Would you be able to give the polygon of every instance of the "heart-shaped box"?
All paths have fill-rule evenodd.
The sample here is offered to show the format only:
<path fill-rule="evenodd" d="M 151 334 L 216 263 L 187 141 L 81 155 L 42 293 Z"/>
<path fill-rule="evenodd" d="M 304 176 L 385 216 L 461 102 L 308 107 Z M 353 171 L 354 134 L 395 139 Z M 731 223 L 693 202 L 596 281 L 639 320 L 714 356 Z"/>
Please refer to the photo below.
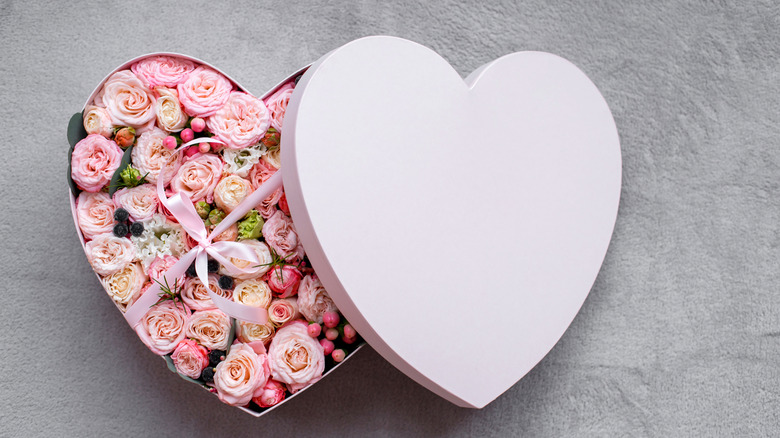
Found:
<path fill-rule="evenodd" d="M 368 343 L 397 368 L 427 388 L 459 406 L 481 408 L 512 386 L 549 352 L 572 321 L 591 288 L 607 250 L 616 217 L 621 187 L 621 161 L 618 134 L 609 108 L 594 84 L 576 66 L 554 55 L 538 52 L 515 52 L 483 66 L 463 80 L 444 59 L 426 47 L 395 37 L 366 37 L 331 51 L 305 70 L 288 101 L 281 144 L 283 182 L 292 220 L 313 268 L 340 311 Z"/>

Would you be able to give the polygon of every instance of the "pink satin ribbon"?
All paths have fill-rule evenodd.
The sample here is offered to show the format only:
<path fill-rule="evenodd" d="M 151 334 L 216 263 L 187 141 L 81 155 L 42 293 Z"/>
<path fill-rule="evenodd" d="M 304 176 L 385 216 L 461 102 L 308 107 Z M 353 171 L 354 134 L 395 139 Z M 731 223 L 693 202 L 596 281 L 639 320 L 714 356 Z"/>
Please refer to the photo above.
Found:
<path fill-rule="evenodd" d="M 236 267 L 229 259 L 234 258 L 259 264 L 260 262 L 254 250 L 238 242 L 226 241 L 212 242 L 213 237 L 217 236 L 246 215 L 250 211 L 283 185 L 281 170 L 275 173 L 256 190 L 246 198 L 209 233 L 206 228 L 203 220 L 198 214 L 193 203 L 185 193 L 180 192 L 169 198 L 165 195 L 162 172 L 157 181 L 157 192 L 160 202 L 176 219 L 185 231 L 197 244 L 166 272 L 159 281 L 172 286 L 177 279 L 183 275 L 194 260 L 197 276 L 207 289 L 208 294 L 215 306 L 230 317 L 258 324 L 266 324 L 268 317 L 266 309 L 246 305 L 224 298 L 211 290 L 208 280 L 208 255 L 216 260 L 232 274 L 247 273 L 249 269 Z M 155 303 L 159 301 L 162 290 L 160 284 L 154 282 L 141 297 L 126 310 L 124 317 L 131 326 L 135 326 Z M 201 143 L 222 143 L 211 138 L 203 137 L 184 144 L 175 151 L 180 154 L 187 147 Z"/>

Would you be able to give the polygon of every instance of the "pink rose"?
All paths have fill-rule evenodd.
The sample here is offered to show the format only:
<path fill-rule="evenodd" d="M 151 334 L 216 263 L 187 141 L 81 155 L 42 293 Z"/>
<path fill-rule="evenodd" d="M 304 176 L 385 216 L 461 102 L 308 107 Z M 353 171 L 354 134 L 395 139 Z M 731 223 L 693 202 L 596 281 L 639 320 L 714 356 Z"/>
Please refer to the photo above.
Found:
<path fill-rule="evenodd" d="M 118 190 L 114 193 L 113 200 L 117 207 L 121 207 L 128 211 L 130 218 L 134 221 L 141 221 L 149 218 L 156 213 L 159 200 L 157 196 L 156 187 L 151 184 L 145 184 L 131 188 L 123 188 Z"/>
<path fill-rule="evenodd" d="M 289 216 L 290 214 L 289 206 L 287 200 L 286 195 L 283 190 L 283 192 L 281 197 L 279 200 L 278 205 L 279 209 Z"/>
<path fill-rule="evenodd" d="M 115 225 L 113 215 L 114 215 L 115 207 L 108 194 L 101 192 L 89 193 L 91 192 L 81 192 L 77 199 L 77 211 L 78 225 L 86 239 L 90 239 L 99 234 L 110 233 Z"/>
<path fill-rule="evenodd" d="M 293 296 L 297 293 L 298 286 L 302 278 L 302 275 L 296 267 L 288 265 L 281 266 L 275 266 L 268 274 L 268 278 L 267 282 L 271 289 L 281 298 L 285 298 Z"/>
<path fill-rule="evenodd" d="M 275 93 L 265 100 L 266 105 L 271 114 L 271 126 L 275 129 L 281 132 L 282 128 L 283 120 L 289 100 L 293 92 L 294 85 L 291 81 L 278 89 Z"/>
<path fill-rule="evenodd" d="M 151 279 L 159 281 L 164 283 L 163 275 L 178 262 L 178 258 L 170 255 L 165 255 L 161 257 L 159 255 L 149 264 L 148 275 Z M 184 277 L 182 276 L 179 280 L 179 286 L 184 286 Z M 173 283 L 168 285 L 173 287 Z"/>
<path fill-rule="evenodd" d="M 220 180 L 216 186 L 214 192 L 214 200 L 217 206 L 227 213 L 231 212 L 253 191 L 250 182 L 236 175 L 228 175 Z"/>
<path fill-rule="evenodd" d="M 147 347 L 156 354 L 161 355 L 166 355 L 172 352 L 185 336 L 184 328 L 189 317 L 189 313 L 183 304 L 168 300 L 152 307 L 135 327 L 135 331 Z"/>
<path fill-rule="evenodd" d="M 327 312 L 336 312 L 339 310 L 326 291 L 319 279 L 308 274 L 301 282 L 298 289 L 298 296 L 297 301 L 299 310 L 307 320 L 321 324 L 323 323 L 323 314 Z"/>
<path fill-rule="evenodd" d="M 225 350 L 228 346 L 228 340 L 232 324 L 230 318 L 224 313 L 217 309 L 196 311 L 189 319 L 185 328 L 185 333 L 187 337 L 197 340 L 203 346 L 211 350 Z"/>
<path fill-rule="evenodd" d="M 192 309 L 196 311 L 215 308 L 216 307 L 208 294 L 208 292 L 198 277 L 193 277 L 185 280 L 181 295 L 183 301 Z M 208 280 L 209 286 L 213 292 L 228 299 L 232 299 L 232 290 L 224 290 L 219 287 L 217 275 L 209 275 Z"/>
<path fill-rule="evenodd" d="M 287 261 L 294 261 L 299 260 L 304 256 L 304 251 L 294 227 L 292 220 L 282 212 L 278 210 L 264 223 L 262 230 L 262 234 L 269 246 L 281 257 L 287 257 Z"/>
<path fill-rule="evenodd" d="M 121 70 L 109 77 L 96 97 L 94 102 L 98 102 L 110 112 L 113 123 L 117 126 L 130 126 L 140 133 L 152 128 L 156 117 L 154 106 L 155 100 L 150 89 L 137 77 L 129 70 Z"/>
<path fill-rule="evenodd" d="M 277 299 L 273 300 L 268 308 L 268 319 L 275 327 L 280 327 L 300 316 L 296 299 L 292 298 L 288 298 L 284 299 Z"/>
<path fill-rule="evenodd" d="M 260 394 L 252 399 L 259 406 L 265 408 L 273 406 L 279 403 L 285 399 L 286 390 L 283 384 L 273 379 L 269 379 Z"/>
<path fill-rule="evenodd" d="M 193 340 L 189 339 L 185 339 L 176 346 L 171 358 L 177 371 L 181 374 L 194 379 L 198 379 L 202 371 L 209 364 L 208 351 L 203 347 L 199 345 Z"/>
<path fill-rule="evenodd" d="M 307 329 L 307 324 L 301 321 L 294 321 L 279 329 L 271 342 L 268 353 L 268 357 L 271 375 L 274 379 L 286 384 L 290 392 L 294 393 L 303 388 L 318 381 L 322 376 L 325 364 L 324 349 L 317 340 L 309 335 Z"/>
<path fill-rule="evenodd" d="M 196 66 L 193 62 L 185 59 L 167 56 L 156 56 L 141 60 L 131 66 L 132 72 L 145 83 L 148 87 L 153 88 L 159 86 L 174 87 L 183 82 L 187 79 Z"/>
<path fill-rule="evenodd" d="M 225 105 L 206 120 L 207 127 L 215 136 L 215 138 L 224 142 L 229 149 L 242 149 L 257 144 L 268 128 L 270 123 L 270 115 L 267 108 L 261 100 L 243 92 L 236 91 L 231 94 Z"/>
<path fill-rule="evenodd" d="M 121 270 L 127 265 L 132 262 L 136 255 L 136 247 L 129 239 L 117 237 L 110 233 L 104 233 L 96 236 L 85 245 L 85 249 L 87 257 L 95 272 L 101 275 L 109 275 Z"/>
<path fill-rule="evenodd" d="M 232 83 L 225 77 L 221 74 L 209 68 L 200 66 L 193 70 L 185 82 L 181 83 L 177 86 L 180 102 L 188 114 L 193 117 L 206 117 L 215 114 L 227 101 L 233 89 Z"/>
<path fill-rule="evenodd" d="M 255 191 L 276 172 L 277 170 L 261 160 L 251 168 L 249 175 L 249 181 Z M 263 218 L 266 219 L 272 216 L 276 211 L 275 205 L 280 201 L 283 194 L 283 189 L 279 188 L 271 195 L 260 203 L 256 208 Z"/>
<path fill-rule="evenodd" d="M 258 354 L 247 344 L 238 343 L 233 345 L 224 361 L 218 363 L 214 376 L 214 383 L 219 399 L 225 403 L 234 406 L 246 406 L 254 396 L 262 393 L 269 376 L 268 357 L 264 354 Z"/>
<path fill-rule="evenodd" d="M 123 152 L 115 142 L 97 134 L 90 134 L 75 145 L 72 155 L 71 164 L 71 177 L 80 189 L 90 192 L 98 192 L 109 182 L 120 164 Z"/>
<path fill-rule="evenodd" d="M 168 134 L 161 129 L 155 127 L 151 130 L 144 133 L 139 136 L 131 153 L 131 157 L 133 165 L 142 174 L 148 174 L 146 177 L 150 183 L 155 184 L 162 173 L 163 183 L 167 185 L 181 165 L 181 154 L 176 154 L 171 150 L 164 147 L 163 142 Z"/>
<path fill-rule="evenodd" d="M 182 192 L 187 194 L 193 202 L 213 197 L 213 192 L 221 177 L 223 165 L 222 160 L 216 155 L 208 153 L 209 154 L 197 154 L 192 157 L 181 166 L 171 181 L 171 188 L 175 193 Z"/>
<path fill-rule="evenodd" d="M 83 123 L 85 131 L 89 134 L 99 134 L 110 139 L 113 133 L 113 125 L 110 115 L 106 109 L 101 107 L 91 105 L 86 108 L 83 117 Z"/>

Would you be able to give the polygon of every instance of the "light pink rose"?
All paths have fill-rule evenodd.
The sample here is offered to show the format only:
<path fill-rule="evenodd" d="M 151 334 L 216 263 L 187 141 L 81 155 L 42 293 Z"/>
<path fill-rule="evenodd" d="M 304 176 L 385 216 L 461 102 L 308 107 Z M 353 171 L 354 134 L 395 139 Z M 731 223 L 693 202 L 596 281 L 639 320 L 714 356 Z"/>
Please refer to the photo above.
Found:
<path fill-rule="evenodd" d="M 226 314 L 217 309 L 196 311 L 189 319 L 185 328 L 185 333 L 187 337 L 197 340 L 200 344 L 209 349 L 225 350 L 228 346 L 228 339 L 231 329 L 231 320 Z"/>
<path fill-rule="evenodd" d="M 129 239 L 117 237 L 110 233 L 106 233 L 97 235 L 85 245 L 85 250 L 87 257 L 95 272 L 101 275 L 109 275 L 121 270 L 135 258 L 136 254 L 136 247 Z"/>
<path fill-rule="evenodd" d="M 219 399 L 225 403 L 234 406 L 246 406 L 254 396 L 262 393 L 269 376 L 268 357 L 264 354 L 258 354 L 247 344 L 238 343 L 232 346 L 227 357 L 217 365 L 214 377 L 214 383 Z"/>
<path fill-rule="evenodd" d="M 249 181 L 255 191 L 275 173 L 279 170 L 272 167 L 265 162 L 261 160 L 251 168 L 249 175 Z M 260 203 L 256 208 L 263 218 L 266 219 L 272 216 L 276 211 L 276 206 L 283 194 L 283 189 L 279 188 L 267 198 Z"/>
<path fill-rule="evenodd" d="M 279 329 L 271 342 L 268 353 L 269 364 L 272 378 L 286 384 L 290 392 L 294 393 L 303 388 L 318 381 L 322 376 L 325 364 L 324 349 L 317 340 L 309 335 L 307 329 L 307 324 L 301 321 L 294 321 Z"/>
<path fill-rule="evenodd" d="M 116 191 L 113 196 L 113 200 L 117 207 L 121 207 L 128 211 L 130 218 L 134 221 L 141 221 L 149 218 L 156 213 L 159 200 L 157 196 L 156 187 L 151 184 L 144 184 L 139 186 L 130 188 L 123 188 Z"/>
<path fill-rule="evenodd" d="M 275 266 L 268 274 L 267 282 L 269 286 L 275 293 L 278 297 L 283 298 L 294 296 L 297 292 L 298 287 L 302 277 L 302 275 L 296 267 L 288 265 L 282 266 Z"/>
<path fill-rule="evenodd" d="M 186 81 L 178 85 L 179 100 L 187 113 L 193 117 L 206 117 L 211 116 L 217 112 L 227 101 L 233 89 L 232 83 L 225 77 L 221 74 L 209 68 L 200 66 L 190 73 Z"/>
<path fill-rule="evenodd" d="M 224 142 L 229 149 L 242 149 L 257 144 L 270 125 L 270 114 L 263 101 L 243 92 L 236 91 L 232 93 L 223 107 L 206 120 L 207 128 L 214 134 L 215 138 Z"/>
<path fill-rule="evenodd" d="M 171 181 L 171 188 L 175 193 L 182 192 L 187 194 L 193 202 L 196 202 L 213 196 L 213 192 L 219 181 L 222 175 L 223 161 L 216 155 L 208 153 L 194 155 L 180 167 Z"/>
<path fill-rule="evenodd" d="M 236 175 L 228 175 L 220 180 L 214 190 L 214 201 L 218 207 L 227 213 L 231 212 L 253 191 L 250 182 Z"/>
<path fill-rule="evenodd" d="M 163 275 L 178 262 L 178 258 L 170 255 L 165 255 L 161 257 L 157 256 L 150 264 L 148 270 L 148 275 L 150 278 L 164 283 Z M 183 287 L 184 283 L 184 275 L 178 279 L 178 285 Z M 169 287 L 175 286 L 169 282 Z"/>
<path fill-rule="evenodd" d="M 113 274 L 103 277 L 101 281 L 105 290 L 112 299 L 119 307 L 124 312 L 127 306 L 131 304 L 140 297 L 142 288 L 147 277 L 139 263 L 130 263 L 123 269 Z"/>
<path fill-rule="evenodd" d="M 293 320 L 300 317 L 297 304 L 297 300 L 293 298 L 288 298 L 284 299 L 277 299 L 273 300 L 268 308 L 268 320 L 277 327 L 280 327 Z"/>
<path fill-rule="evenodd" d="M 81 192 L 77 199 L 77 211 L 78 225 L 86 239 L 90 239 L 99 234 L 110 233 L 115 225 L 113 215 L 114 215 L 115 207 L 108 194 L 101 192 Z"/>
<path fill-rule="evenodd" d="M 275 129 L 281 132 L 282 128 L 283 120 L 289 100 L 293 92 L 294 84 L 295 83 L 289 82 L 288 83 L 279 88 L 276 92 L 265 100 L 266 105 L 271 114 L 271 126 Z"/>
<path fill-rule="evenodd" d="M 238 321 L 238 325 L 236 333 L 236 336 L 241 342 L 248 343 L 260 342 L 267 345 L 271 340 L 275 332 L 275 328 L 273 324 L 269 322 L 262 324 L 258 324 L 242 321 Z"/>
<path fill-rule="evenodd" d="M 198 345 L 196 341 L 189 339 L 185 339 L 177 345 L 172 354 L 171 358 L 177 371 L 181 374 L 194 379 L 198 379 L 204 368 L 209 365 L 208 351 L 203 346 Z"/>
<path fill-rule="evenodd" d="M 150 350 L 159 355 L 166 355 L 172 352 L 176 347 L 185 337 L 185 333 L 184 329 L 189 318 L 189 312 L 182 303 L 175 303 L 171 300 L 167 300 L 152 307 L 134 328 L 139 337 Z"/>
<path fill-rule="evenodd" d="M 321 324 L 323 323 L 323 314 L 327 312 L 336 312 L 339 310 L 326 291 L 319 279 L 314 276 L 308 275 L 301 281 L 298 290 L 297 301 L 299 310 L 308 321 L 315 322 Z"/>
<path fill-rule="evenodd" d="M 111 118 L 109 112 L 104 108 L 92 105 L 89 105 L 86 109 L 83 115 L 83 123 L 85 131 L 89 134 L 99 134 L 110 139 L 113 133 L 113 127 Z"/>
<path fill-rule="evenodd" d="M 192 309 L 198 311 L 208 309 L 212 309 L 216 307 L 210 297 L 206 288 L 197 276 L 185 280 L 181 295 L 183 301 Z M 209 286 L 213 292 L 227 299 L 232 299 L 232 290 L 224 290 L 219 287 L 218 276 L 209 274 L 208 278 Z"/>
<path fill-rule="evenodd" d="M 139 61 L 131 66 L 131 71 L 149 87 L 152 88 L 159 86 L 174 87 L 183 82 L 187 79 L 196 66 L 193 62 L 182 58 L 166 56 L 154 56 Z"/>
<path fill-rule="evenodd" d="M 120 164 L 123 152 L 115 142 L 97 134 L 90 134 L 75 145 L 72 155 L 71 164 L 71 175 L 73 180 L 81 190 L 92 192 L 98 192 L 109 182 Z"/>
<path fill-rule="evenodd" d="M 155 100 L 150 89 L 136 76 L 129 70 L 121 70 L 109 77 L 94 100 L 101 103 L 108 111 L 115 126 L 131 126 L 139 133 L 146 131 L 154 125 L 155 117 L 154 105 Z"/>
<path fill-rule="evenodd" d="M 164 139 L 169 135 L 161 129 L 155 127 L 149 131 L 145 132 L 138 137 L 135 145 L 132 150 L 131 154 L 132 164 L 142 175 L 147 174 L 146 178 L 150 183 L 155 184 L 162 173 L 163 183 L 167 185 L 181 165 L 182 158 L 182 154 L 176 154 L 171 150 L 167 149 L 163 144 Z"/>
<path fill-rule="evenodd" d="M 282 212 L 278 210 L 264 223 L 262 230 L 262 234 L 269 246 L 281 257 L 286 257 L 289 262 L 299 260 L 304 256 L 304 251 L 294 226 L 292 220 Z"/>
<path fill-rule="evenodd" d="M 273 406 L 284 400 L 286 395 L 286 388 L 282 383 L 272 379 L 269 379 L 263 389 L 263 391 L 252 399 L 259 406 L 265 408 Z"/>

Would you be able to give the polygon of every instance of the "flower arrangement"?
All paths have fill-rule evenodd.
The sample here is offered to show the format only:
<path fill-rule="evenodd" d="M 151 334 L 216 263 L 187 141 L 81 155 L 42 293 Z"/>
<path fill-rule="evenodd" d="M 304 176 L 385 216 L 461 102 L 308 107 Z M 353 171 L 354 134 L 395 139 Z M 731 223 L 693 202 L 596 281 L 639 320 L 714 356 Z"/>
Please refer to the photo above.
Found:
<path fill-rule="evenodd" d="M 88 259 L 105 290 L 149 349 L 166 360 L 170 369 L 183 378 L 201 385 L 227 404 L 261 412 L 320 379 L 325 372 L 343 360 L 360 343 L 358 334 L 340 313 L 310 265 L 292 221 L 282 186 L 273 189 L 267 197 L 253 201 L 252 194 L 265 189 L 280 167 L 279 150 L 285 110 L 298 78 L 284 83 L 263 100 L 250 95 L 218 71 L 187 58 L 169 55 L 157 55 L 144 58 L 111 75 L 68 130 L 71 143 L 69 182 L 76 201 L 75 216 Z M 263 318 L 249 321 L 240 317 L 246 308 Z M 193 209 L 186 219 L 181 204 Z"/>

